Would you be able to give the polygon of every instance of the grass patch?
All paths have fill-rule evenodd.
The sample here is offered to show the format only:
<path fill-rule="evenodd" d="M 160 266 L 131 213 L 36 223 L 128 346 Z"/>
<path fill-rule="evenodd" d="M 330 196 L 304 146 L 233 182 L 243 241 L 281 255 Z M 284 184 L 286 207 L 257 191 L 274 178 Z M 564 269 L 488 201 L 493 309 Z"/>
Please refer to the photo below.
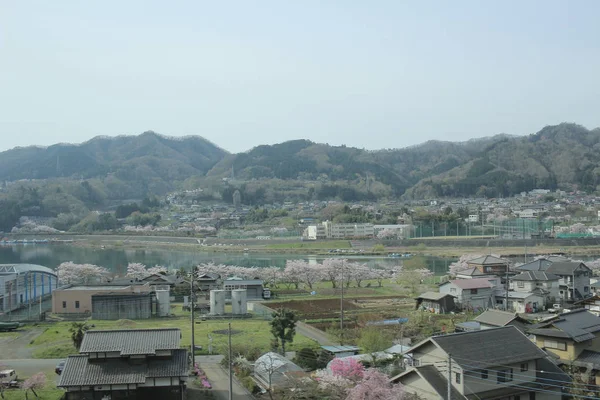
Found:
<path fill-rule="evenodd" d="M 351 245 L 349 241 L 341 240 L 337 240 L 335 241 L 322 241 L 300 242 L 270 244 L 265 247 L 268 249 L 319 249 L 321 250 L 326 249 L 350 249 Z"/>
<path fill-rule="evenodd" d="M 47 400 L 58 400 L 63 398 L 65 391 L 61 389 L 57 388 L 46 388 L 36 391 L 40 399 Z M 7 400 L 21 400 L 25 399 L 25 394 L 24 390 L 20 389 L 9 389 L 4 392 L 4 398 Z M 29 392 L 29 399 L 35 399 L 34 393 Z"/>
<path fill-rule="evenodd" d="M 233 345 L 237 342 L 246 344 L 250 343 L 265 352 L 270 350 L 271 335 L 269 322 L 265 320 L 253 319 L 237 320 L 201 321 L 197 319 L 195 326 L 195 344 L 204 348 L 196 354 L 208 354 L 209 334 L 212 338 L 213 354 L 218 354 L 220 349 L 225 348 L 227 341 L 227 335 L 219 335 L 212 332 L 216 331 L 227 330 L 229 321 L 233 330 L 242 332 L 232 337 Z M 33 358 L 63 358 L 70 354 L 76 353 L 70 341 L 69 327 L 71 326 L 71 322 L 59 322 L 52 325 L 35 340 L 33 346 L 37 348 L 33 352 Z M 191 326 L 189 318 L 170 318 L 163 319 L 104 321 L 89 320 L 89 325 L 96 325 L 93 329 L 100 330 L 123 329 L 173 328 L 179 328 L 182 332 L 181 346 L 189 347 L 191 343 Z M 298 350 L 304 347 L 316 347 L 317 343 L 311 339 L 297 333 L 294 342 L 288 347 L 290 351 Z"/>

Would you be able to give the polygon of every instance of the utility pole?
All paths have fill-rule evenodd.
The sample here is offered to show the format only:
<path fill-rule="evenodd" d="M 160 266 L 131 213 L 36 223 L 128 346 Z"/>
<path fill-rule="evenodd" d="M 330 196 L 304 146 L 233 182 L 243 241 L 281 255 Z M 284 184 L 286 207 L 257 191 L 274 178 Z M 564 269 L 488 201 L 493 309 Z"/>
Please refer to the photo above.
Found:
<path fill-rule="evenodd" d="M 451 393 L 452 383 L 452 377 L 451 372 L 452 366 L 451 355 L 449 352 L 447 362 L 448 366 L 447 379 L 447 400 L 452 400 Z"/>
<path fill-rule="evenodd" d="M 231 333 L 231 323 L 229 323 L 228 326 L 228 353 L 229 361 L 228 365 L 229 369 L 229 400 L 233 400 L 233 393 L 232 389 L 233 385 L 233 377 L 232 366 L 233 362 L 232 357 Z"/>
<path fill-rule="evenodd" d="M 343 308 L 344 294 L 344 262 L 342 258 L 341 277 L 341 288 L 340 309 L 340 344 L 343 345 L 343 339 L 344 319 L 344 312 Z"/>
<path fill-rule="evenodd" d="M 195 343 L 194 310 L 194 293 L 193 288 L 194 272 L 192 269 L 190 284 L 190 295 L 191 317 L 191 359 L 192 369 L 195 365 Z"/>
<path fill-rule="evenodd" d="M 506 288 L 506 293 L 505 300 L 506 302 L 505 311 L 509 311 L 508 307 L 509 291 L 509 279 L 508 262 L 506 265 L 506 280 L 505 284 Z"/>

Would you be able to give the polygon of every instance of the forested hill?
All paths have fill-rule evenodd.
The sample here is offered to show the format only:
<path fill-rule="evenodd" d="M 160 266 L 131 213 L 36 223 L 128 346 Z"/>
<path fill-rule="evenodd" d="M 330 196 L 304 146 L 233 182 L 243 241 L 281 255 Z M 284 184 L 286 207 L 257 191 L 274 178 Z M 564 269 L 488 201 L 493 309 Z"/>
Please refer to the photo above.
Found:
<path fill-rule="evenodd" d="M 200 136 L 192 136 L 181 138 L 173 138 L 160 135 L 153 132 L 146 132 L 137 136 L 97 137 L 81 144 L 58 144 L 47 147 L 33 147 L 17 148 L 0 153 L 0 181 L 14 181 L 22 179 L 42 179 L 61 178 L 86 179 L 110 176 L 116 180 L 128 184 L 132 184 L 142 192 L 147 191 L 161 193 L 175 188 L 175 183 L 197 174 L 203 175 L 228 153 Z"/>
<path fill-rule="evenodd" d="M 36 179 L 35 185 L 44 185 L 37 194 L 42 200 L 29 202 L 48 214 L 64 213 L 63 206 L 78 201 L 90 209 L 104 206 L 112 200 L 141 198 L 147 195 L 161 195 L 171 190 L 203 188 L 202 198 L 229 201 L 234 190 L 240 190 L 243 204 L 253 205 L 277 201 L 340 199 L 346 201 L 398 198 L 416 198 L 476 196 L 509 196 L 534 188 L 595 190 L 600 183 L 600 129 L 589 130 L 579 125 L 565 123 L 546 127 L 536 134 L 519 137 L 501 135 L 464 142 L 431 141 L 407 148 L 371 151 L 349 147 L 314 143 L 307 140 L 295 140 L 273 145 L 260 145 L 244 153 L 230 154 L 201 137 L 169 138 L 150 132 L 135 136 L 125 136 L 113 138 L 98 137 L 79 145 L 59 144 L 44 148 L 33 147 L 18 148 L 0 153 L 0 181 L 13 182 L 23 179 Z M 19 201 L 24 192 L 12 188 L 22 185 L 9 184 L 0 195 Z M 40 183 L 44 178 L 49 184 Z"/>

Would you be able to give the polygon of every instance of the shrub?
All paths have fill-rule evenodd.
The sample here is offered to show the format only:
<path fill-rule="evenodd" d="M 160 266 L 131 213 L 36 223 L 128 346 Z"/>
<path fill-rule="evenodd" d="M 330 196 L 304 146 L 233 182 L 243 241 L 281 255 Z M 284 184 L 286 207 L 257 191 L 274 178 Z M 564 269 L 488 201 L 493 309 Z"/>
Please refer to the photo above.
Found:
<path fill-rule="evenodd" d="M 259 387 L 255 382 L 250 376 L 248 376 L 241 379 L 242 386 L 243 385 L 250 393 L 255 394 L 259 393 L 261 391 Z"/>
<path fill-rule="evenodd" d="M 311 371 L 317 369 L 318 365 L 317 358 L 317 353 L 313 350 L 309 348 L 304 348 L 297 352 L 294 362 L 298 365 L 303 368 Z"/>

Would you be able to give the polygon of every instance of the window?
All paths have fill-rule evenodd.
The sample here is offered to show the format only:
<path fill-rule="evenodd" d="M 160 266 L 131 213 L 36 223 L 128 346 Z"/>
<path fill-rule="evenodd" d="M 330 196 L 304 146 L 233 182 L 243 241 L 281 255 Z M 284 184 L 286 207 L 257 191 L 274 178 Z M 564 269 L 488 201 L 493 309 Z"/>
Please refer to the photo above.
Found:
<path fill-rule="evenodd" d="M 455 382 L 458 384 L 462 383 L 461 382 L 461 374 L 459 373 L 455 373 Z"/>
<path fill-rule="evenodd" d="M 545 348 L 554 349 L 565 351 L 566 351 L 566 343 L 557 341 L 555 340 L 546 340 L 548 339 L 544 340 L 544 346 Z"/>
<path fill-rule="evenodd" d="M 453 293 L 455 293 L 456 292 L 456 288 L 450 288 L 450 292 Z"/>
<path fill-rule="evenodd" d="M 589 292 L 589 287 L 585 286 L 584 288 L 584 292 Z"/>
<path fill-rule="evenodd" d="M 478 292 L 478 290 L 476 289 L 471 289 L 471 294 L 477 294 Z"/>
<path fill-rule="evenodd" d="M 67 305 L 67 303 L 68 302 L 64 301 L 62 303 L 62 308 L 65 309 L 66 309 Z"/>
<path fill-rule="evenodd" d="M 80 308 L 80 303 L 79 301 L 75 301 L 75 308 L 78 309 Z"/>
<path fill-rule="evenodd" d="M 521 372 L 528 371 L 528 363 L 522 363 L 520 366 L 520 370 Z"/>
<path fill-rule="evenodd" d="M 508 369 L 497 370 L 497 382 L 499 383 L 503 383 L 507 382 L 512 381 L 513 377 L 512 368 Z"/>
<path fill-rule="evenodd" d="M 487 369 L 483 369 L 482 371 L 481 369 L 481 379 L 488 379 L 488 371 Z"/>
<path fill-rule="evenodd" d="M 522 288 L 524 288 L 524 282 L 522 281 L 517 281 L 517 287 Z"/>

